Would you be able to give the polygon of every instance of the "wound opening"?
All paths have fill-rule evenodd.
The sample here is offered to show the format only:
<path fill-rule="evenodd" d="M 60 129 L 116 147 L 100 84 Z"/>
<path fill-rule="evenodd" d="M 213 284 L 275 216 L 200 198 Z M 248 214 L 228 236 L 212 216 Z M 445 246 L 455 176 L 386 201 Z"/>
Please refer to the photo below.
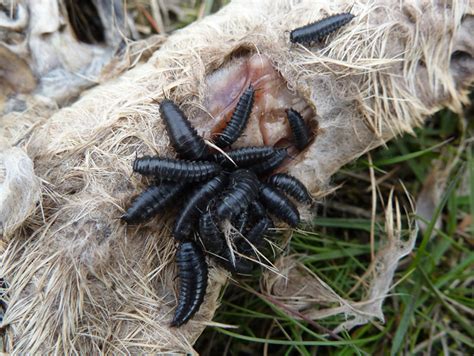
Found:
<path fill-rule="evenodd" d="M 204 131 L 210 133 L 207 139 L 212 139 L 222 133 L 224 129 L 229 123 L 235 110 L 239 107 L 239 101 L 251 84 L 255 91 L 252 110 L 242 135 L 232 144 L 232 148 L 255 146 L 264 146 L 283 147 L 287 148 L 293 157 L 300 155 L 314 142 L 318 131 L 318 123 L 316 119 L 316 113 L 312 106 L 297 92 L 290 90 L 285 79 L 267 57 L 253 52 L 243 45 L 228 55 L 228 61 L 213 72 L 207 78 L 208 94 L 205 101 L 205 106 L 209 114 L 200 125 Z M 301 117 L 300 131 L 307 136 L 303 145 L 297 145 L 297 140 L 288 120 L 287 109 L 294 109 Z"/>

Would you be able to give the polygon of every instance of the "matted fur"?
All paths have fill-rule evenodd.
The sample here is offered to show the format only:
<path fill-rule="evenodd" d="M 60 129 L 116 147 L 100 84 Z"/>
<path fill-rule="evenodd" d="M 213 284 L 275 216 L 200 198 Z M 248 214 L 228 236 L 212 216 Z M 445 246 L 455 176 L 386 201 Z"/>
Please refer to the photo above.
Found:
<path fill-rule="evenodd" d="M 447 105 L 458 110 L 467 99 L 465 88 L 472 80 L 473 69 L 458 77 L 450 60 L 459 36 L 461 21 L 474 12 L 467 0 L 449 2 L 411 1 L 314 1 L 236 0 L 218 13 L 175 33 L 148 61 L 111 82 L 91 90 L 72 106 L 60 111 L 29 134 L 22 147 L 34 161 L 35 173 L 42 181 L 41 207 L 4 241 L 2 274 L 10 282 L 9 307 L 5 316 L 7 340 L 5 347 L 8 352 L 115 353 L 173 351 L 192 351 L 192 345 L 216 311 L 219 291 L 226 279 L 222 271 L 211 267 L 208 294 L 198 314 L 186 325 L 178 329 L 168 328 L 176 302 L 177 286 L 173 261 L 175 250 L 168 219 L 159 218 L 139 228 L 127 228 L 118 219 L 131 196 L 144 186 L 144 181 L 131 174 L 131 164 L 136 154 L 153 153 L 172 155 L 155 102 L 167 95 L 181 104 L 189 116 L 206 115 L 202 107 L 206 94 L 206 76 L 221 66 L 233 51 L 244 48 L 269 57 L 293 90 L 297 91 L 316 109 L 320 129 L 316 141 L 306 152 L 303 160 L 290 169 L 314 192 L 324 193 L 328 188 L 330 176 L 346 163 L 402 132 L 409 132 L 428 115 Z M 288 31 L 330 14 L 347 11 L 351 8 L 356 17 L 320 51 L 289 44 Z M 473 55 L 472 41 L 464 50 Z"/>

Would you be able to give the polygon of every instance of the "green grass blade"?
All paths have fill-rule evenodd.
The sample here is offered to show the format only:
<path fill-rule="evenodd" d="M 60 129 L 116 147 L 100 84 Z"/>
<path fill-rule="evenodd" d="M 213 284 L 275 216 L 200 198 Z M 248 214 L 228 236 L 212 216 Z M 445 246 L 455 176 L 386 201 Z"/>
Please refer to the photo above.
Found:
<path fill-rule="evenodd" d="M 417 283 L 414 288 L 412 296 L 408 297 L 411 302 L 407 303 L 398 327 L 393 340 L 390 354 L 393 356 L 397 355 L 399 350 L 403 343 L 406 337 L 407 331 L 411 320 L 415 310 L 416 301 L 420 297 L 421 291 L 421 284 Z"/>
<path fill-rule="evenodd" d="M 334 346 L 357 345 L 363 345 L 367 343 L 372 342 L 377 340 L 383 336 L 383 334 L 373 336 L 366 338 L 355 340 L 326 341 L 304 341 L 290 340 L 274 339 L 254 337 L 243 335 L 225 329 L 219 328 L 215 328 L 220 332 L 224 334 L 241 340 L 245 340 L 250 342 L 261 343 L 266 343 L 276 345 L 288 345 L 295 346 L 299 345 L 308 346 Z"/>
<path fill-rule="evenodd" d="M 415 152 L 410 153 L 403 155 L 387 159 L 383 159 L 375 162 L 373 166 L 379 166 L 390 165 L 407 161 L 414 159 L 429 153 L 440 147 L 444 146 L 445 144 L 449 142 L 449 140 L 447 140 L 425 149 Z"/>
<path fill-rule="evenodd" d="M 468 161 L 469 177 L 470 185 L 470 189 L 469 200 L 471 217 L 473 218 L 471 224 L 471 233 L 473 237 L 474 235 L 474 163 L 473 146 L 468 146 L 468 155 L 467 153 Z"/>

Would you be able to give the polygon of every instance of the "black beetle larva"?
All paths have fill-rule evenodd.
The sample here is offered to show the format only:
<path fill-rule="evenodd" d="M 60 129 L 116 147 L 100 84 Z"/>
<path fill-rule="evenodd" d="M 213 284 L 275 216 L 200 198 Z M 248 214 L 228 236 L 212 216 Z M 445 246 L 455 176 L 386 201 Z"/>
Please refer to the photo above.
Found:
<path fill-rule="evenodd" d="M 201 162 L 179 160 L 167 158 L 146 156 L 135 159 L 133 166 L 133 171 L 145 175 L 151 175 L 164 180 L 168 180 L 180 182 L 197 182 L 206 180 L 220 173 L 222 169 L 219 165 L 213 162 L 199 161 Z"/>
<path fill-rule="evenodd" d="M 340 13 L 322 19 L 313 23 L 297 28 L 290 32 L 290 41 L 293 43 L 307 44 L 317 40 L 322 40 L 331 33 L 335 31 L 346 24 L 352 20 L 355 16 L 350 13 Z"/>
<path fill-rule="evenodd" d="M 218 134 L 214 140 L 214 143 L 219 147 L 225 147 L 229 146 L 237 140 L 240 136 L 244 130 L 246 126 L 252 110 L 254 98 L 255 90 L 251 84 L 240 97 L 238 102 L 231 117 L 231 118 L 222 132 Z"/>
<path fill-rule="evenodd" d="M 302 117 L 298 112 L 291 108 L 286 110 L 288 120 L 293 136 L 295 145 L 297 149 L 301 151 L 307 146 L 310 141 L 310 130 Z"/>
<path fill-rule="evenodd" d="M 259 183 L 254 173 L 250 171 L 242 169 L 240 169 L 233 172 L 230 177 L 231 185 L 218 202 L 216 208 L 217 216 L 222 220 L 228 219 L 231 220 L 242 212 L 255 199 L 258 194 Z"/>
<path fill-rule="evenodd" d="M 247 240 L 253 244 L 258 245 L 261 239 L 264 234 L 271 226 L 272 225 L 270 219 L 267 217 L 263 217 L 265 218 L 260 219 L 249 231 L 246 236 Z"/>
<path fill-rule="evenodd" d="M 280 173 L 270 176 L 267 182 L 271 185 L 283 191 L 301 203 L 310 204 L 312 203 L 312 198 L 308 191 L 302 182 L 288 174 Z"/>
<path fill-rule="evenodd" d="M 176 261 L 178 268 L 178 274 L 180 282 L 180 287 L 178 299 L 178 304 L 171 325 L 177 327 L 187 322 L 199 309 L 203 301 L 206 292 L 208 276 L 208 269 L 203 252 L 195 242 L 190 241 L 180 242 L 176 255 Z"/>
<path fill-rule="evenodd" d="M 240 168 L 246 167 L 250 165 L 256 164 L 270 157 L 275 153 L 276 149 L 270 146 L 263 146 L 261 147 L 246 147 L 226 152 L 227 158 L 224 154 L 220 153 L 215 154 L 212 156 L 212 160 L 227 168 L 231 168 L 235 166 L 232 161 Z M 230 162 L 229 158 L 232 160 Z"/>
<path fill-rule="evenodd" d="M 248 232 L 245 237 L 246 239 L 242 239 L 240 244 L 238 248 L 243 254 L 248 255 L 254 252 L 252 246 L 249 244 L 252 244 L 254 248 L 259 248 L 262 242 L 262 238 L 265 233 L 272 224 L 269 218 L 264 217 L 257 222 Z"/>
<path fill-rule="evenodd" d="M 227 182 L 227 178 L 225 174 L 221 174 L 205 183 L 199 187 L 189 196 L 188 200 L 181 210 L 177 215 L 173 231 L 174 238 L 178 240 L 183 240 L 189 237 L 197 220 L 201 213 L 206 207 L 210 200 L 216 196 L 225 186 Z"/>
<path fill-rule="evenodd" d="M 181 158 L 193 160 L 196 159 L 202 159 L 209 154 L 208 149 L 203 139 L 198 135 L 196 130 L 192 126 L 185 115 L 173 101 L 169 100 L 163 100 L 160 104 L 159 110 L 162 118 L 164 119 L 166 129 L 172 145 Z"/>
<path fill-rule="evenodd" d="M 296 227 L 298 225 L 300 218 L 298 210 L 294 204 L 290 200 L 280 193 L 275 189 L 261 182 L 260 189 L 260 198 L 264 206 L 274 215 L 287 223 L 292 227 Z"/>
<path fill-rule="evenodd" d="M 274 170 L 279 167 L 288 156 L 286 148 L 280 148 L 271 156 L 267 159 L 248 168 L 248 169 L 252 171 L 258 175 L 264 175 L 270 173 Z"/>
<path fill-rule="evenodd" d="M 220 254 L 225 247 L 224 235 L 215 222 L 214 217 L 211 211 L 207 211 L 202 214 L 199 220 L 199 234 L 202 240 L 202 242 L 206 250 L 212 253 L 216 254 Z"/>
<path fill-rule="evenodd" d="M 143 222 L 151 218 L 170 205 L 174 200 L 186 187 L 186 183 L 178 183 L 164 182 L 157 186 L 155 185 L 150 186 L 144 191 L 136 197 L 126 212 L 121 218 L 129 224 Z"/>

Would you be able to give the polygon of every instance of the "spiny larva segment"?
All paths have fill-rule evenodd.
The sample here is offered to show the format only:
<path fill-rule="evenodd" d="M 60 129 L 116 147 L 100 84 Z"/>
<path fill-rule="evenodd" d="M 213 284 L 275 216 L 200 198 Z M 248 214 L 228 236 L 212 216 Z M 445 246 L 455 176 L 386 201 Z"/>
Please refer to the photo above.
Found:
<path fill-rule="evenodd" d="M 165 125 L 171 144 L 180 157 L 184 159 L 195 160 L 204 159 L 209 154 L 207 146 L 202 138 L 191 124 L 185 115 L 173 101 L 169 100 L 163 100 L 160 104 L 160 113 L 165 123 Z"/>
<path fill-rule="evenodd" d="M 209 202 L 223 190 L 227 182 L 227 177 L 224 173 L 216 177 L 215 177 L 196 189 L 189 197 L 182 209 L 177 215 L 173 231 L 174 238 L 179 241 L 188 239 L 192 233 L 193 229 L 196 224 L 201 213 L 206 209 Z"/>
<path fill-rule="evenodd" d="M 186 188 L 186 183 L 178 183 L 164 182 L 159 185 L 153 185 L 149 187 L 138 196 L 134 200 L 126 212 L 121 218 L 123 220 L 130 224 L 143 222 L 151 218 L 155 215 L 161 212 L 173 202 Z"/>
<path fill-rule="evenodd" d="M 267 146 L 260 147 L 246 147 L 226 152 L 226 155 L 221 153 L 217 153 L 212 156 L 212 160 L 218 163 L 226 168 L 231 168 L 235 167 L 232 161 L 240 168 L 244 168 L 254 164 L 256 164 L 268 158 L 273 155 L 276 151 L 275 147 Z"/>
<path fill-rule="evenodd" d="M 163 180 L 167 180 L 179 182 L 197 182 L 204 181 L 219 174 L 222 170 L 221 166 L 213 162 L 199 161 L 201 162 L 178 160 L 167 158 L 144 156 L 135 160 L 133 166 L 133 171 L 145 175 L 154 176 Z"/>
<path fill-rule="evenodd" d="M 266 184 L 262 183 L 260 185 L 260 199 L 269 212 L 285 222 L 292 227 L 296 227 L 299 223 L 300 219 L 299 213 L 297 208 L 290 200 L 280 193 L 275 189 Z"/>
<path fill-rule="evenodd" d="M 292 132 L 294 143 L 297 149 L 301 151 L 310 143 L 311 133 L 309 128 L 300 114 L 295 110 L 290 108 L 286 110 L 287 116 L 288 121 Z"/>
<path fill-rule="evenodd" d="M 285 173 L 280 173 L 272 175 L 267 182 L 272 186 L 284 192 L 295 199 L 299 202 L 307 204 L 311 204 L 313 200 L 310 194 L 302 182 L 290 175 Z"/>
<path fill-rule="evenodd" d="M 210 210 L 202 214 L 199 220 L 199 233 L 204 246 L 206 250 L 212 253 L 217 254 L 221 253 L 225 246 L 224 235 L 216 223 L 214 215 Z"/>
<path fill-rule="evenodd" d="M 340 13 L 325 18 L 315 22 L 293 30 L 290 34 L 290 41 L 293 43 L 308 44 L 314 41 L 323 39 L 333 32 L 337 30 L 351 21 L 355 16 L 350 13 Z"/>
<path fill-rule="evenodd" d="M 228 190 L 225 191 L 222 197 L 218 202 L 216 208 L 217 216 L 222 220 L 230 219 L 231 220 L 238 215 L 257 197 L 259 184 L 257 177 L 253 172 L 244 169 L 240 169 L 233 172 L 230 177 L 231 184 Z"/>
<path fill-rule="evenodd" d="M 261 162 L 251 166 L 248 169 L 254 172 L 257 176 L 265 175 L 270 173 L 280 166 L 283 162 L 288 156 L 287 150 L 284 148 L 279 149 L 267 159 Z"/>
<path fill-rule="evenodd" d="M 229 146 L 237 140 L 240 136 L 244 130 L 246 126 L 252 110 L 254 99 L 255 89 L 250 85 L 244 92 L 241 96 L 238 102 L 230 120 L 227 125 L 222 132 L 218 134 L 216 138 L 214 139 L 214 143 L 219 147 L 225 147 Z"/>
<path fill-rule="evenodd" d="M 208 279 L 208 267 L 203 253 L 201 249 L 195 242 L 190 241 L 180 242 L 176 255 L 176 262 L 178 269 L 178 273 L 180 284 L 178 299 L 178 304 L 171 325 L 178 327 L 187 322 L 199 309 L 204 299 L 206 291 Z"/>

